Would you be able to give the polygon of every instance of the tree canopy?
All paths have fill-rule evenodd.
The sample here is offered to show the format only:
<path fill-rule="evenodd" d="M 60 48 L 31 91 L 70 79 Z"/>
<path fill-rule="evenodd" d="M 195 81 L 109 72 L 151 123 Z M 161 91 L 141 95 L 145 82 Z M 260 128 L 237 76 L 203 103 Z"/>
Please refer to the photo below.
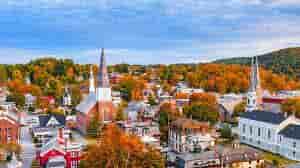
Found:
<path fill-rule="evenodd" d="M 157 168 L 164 168 L 164 162 L 162 157 L 159 152 L 150 147 L 143 144 L 137 136 L 131 135 L 123 133 L 118 127 L 112 124 L 107 126 L 103 132 L 102 137 L 99 144 L 96 144 L 88 147 L 88 149 L 81 162 L 81 168 L 95 168 L 104 167 L 108 168 L 121 167 L 134 167 Z"/>

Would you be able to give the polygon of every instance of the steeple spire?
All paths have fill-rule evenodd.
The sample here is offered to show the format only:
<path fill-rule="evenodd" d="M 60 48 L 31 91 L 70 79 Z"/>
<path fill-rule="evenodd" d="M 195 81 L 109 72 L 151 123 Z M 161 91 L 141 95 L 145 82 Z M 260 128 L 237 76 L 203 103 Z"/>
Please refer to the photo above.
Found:
<path fill-rule="evenodd" d="M 246 111 L 251 111 L 259 109 L 260 102 L 259 97 L 260 99 L 260 86 L 259 69 L 258 60 L 257 56 L 255 57 L 253 57 L 251 63 L 251 70 L 250 81 L 250 85 L 247 96 L 247 102 Z"/>
<path fill-rule="evenodd" d="M 95 82 L 93 72 L 93 67 L 91 64 L 90 69 L 90 74 L 89 79 L 90 77 L 89 81 L 90 79 L 89 84 L 89 92 L 91 93 L 95 93 Z"/>
<path fill-rule="evenodd" d="M 98 88 L 108 88 L 110 87 L 109 82 L 108 72 L 105 59 L 104 50 L 102 47 L 101 54 L 100 63 L 99 67 L 98 78 Z"/>

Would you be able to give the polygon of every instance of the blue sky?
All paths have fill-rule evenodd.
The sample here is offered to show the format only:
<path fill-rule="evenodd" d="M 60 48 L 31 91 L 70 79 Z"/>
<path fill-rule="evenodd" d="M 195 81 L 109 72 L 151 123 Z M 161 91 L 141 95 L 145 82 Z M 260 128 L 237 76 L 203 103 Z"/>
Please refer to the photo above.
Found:
<path fill-rule="evenodd" d="M 34 58 L 48 56 L 67 58 L 72 58 L 79 63 L 96 63 L 99 56 L 99 48 L 104 47 L 108 58 L 108 62 L 112 64 L 123 62 L 134 64 L 141 64 L 191 62 L 205 62 L 221 58 L 247 56 L 259 54 L 282 48 L 300 46 L 300 0 L 294 0 L 160 0 L 27 0 L 0 0 L 0 63 L 24 63 Z"/>

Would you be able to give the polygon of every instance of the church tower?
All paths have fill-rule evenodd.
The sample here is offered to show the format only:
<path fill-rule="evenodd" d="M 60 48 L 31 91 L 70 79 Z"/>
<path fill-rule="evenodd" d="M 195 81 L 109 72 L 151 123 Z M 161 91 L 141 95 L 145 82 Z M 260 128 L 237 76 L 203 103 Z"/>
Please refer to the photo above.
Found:
<path fill-rule="evenodd" d="M 250 87 L 247 94 L 247 102 L 246 111 L 249 112 L 256 110 L 258 110 L 260 107 L 262 102 L 261 99 L 261 90 L 259 74 L 259 70 L 258 59 L 257 57 L 253 57 L 252 59 L 251 68 L 250 83 Z"/>
<path fill-rule="evenodd" d="M 104 49 L 102 49 L 101 54 L 99 69 L 98 75 L 97 90 L 97 101 L 110 101 L 112 100 L 110 84 L 109 83 L 109 79 L 108 72 L 105 60 L 104 51 Z"/>
<path fill-rule="evenodd" d="M 95 93 L 96 92 L 95 87 L 95 82 L 93 72 L 93 66 L 91 65 L 90 69 L 89 84 L 89 93 L 92 94 L 90 93 Z"/>
<path fill-rule="evenodd" d="M 102 48 L 101 55 L 99 68 L 97 86 L 96 93 L 96 97 L 98 104 L 98 109 L 100 116 L 100 118 L 103 122 L 112 121 L 114 117 L 114 108 L 112 100 L 112 93 L 110 85 L 109 80 L 108 72 L 105 59 L 104 50 Z"/>

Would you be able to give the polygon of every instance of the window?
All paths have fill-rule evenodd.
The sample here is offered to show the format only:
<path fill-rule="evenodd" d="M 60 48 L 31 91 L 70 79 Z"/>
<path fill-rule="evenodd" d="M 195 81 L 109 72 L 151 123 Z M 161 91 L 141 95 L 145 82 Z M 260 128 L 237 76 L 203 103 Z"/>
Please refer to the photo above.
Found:
<path fill-rule="evenodd" d="M 71 152 L 71 156 L 74 157 L 76 157 L 76 152 Z"/>
<path fill-rule="evenodd" d="M 260 138 L 261 134 L 261 130 L 262 129 L 258 128 L 258 135 Z"/>
<path fill-rule="evenodd" d="M 282 140 L 282 136 L 279 136 L 280 143 Z"/>
<path fill-rule="evenodd" d="M 6 128 L 6 137 L 8 142 L 12 140 L 12 137 L 11 128 Z"/>
<path fill-rule="evenodd" d="M 250 131 L 250 135 L 252 135 L 253 131 L 253 130 L 252 126 L 249 127 Z"/>
<path fill-rule="evenodd" d="M 243 133 L 245 133 L 246 127 L 245 123 L 244 125 L 243 123 Z"/>
<path fill-rule="evenodd" d="M 268 139 L 271 139 L 271 132 L 268 128 Z"/>
<path fill-rule="evenodd" d="M 71 162 L 71 168 L 78 168 L 78 162 L 75 160 Z"/>
<path fill-rule="evenodd" d="M 293 156 L 295 159 L 296 155 L 296 152 L 294 150 L 293 152 Z"/>
<path fill-rule="evenodd" d="M 293 147 L 296 148 L 296 142 L 293 142 Z"/>

